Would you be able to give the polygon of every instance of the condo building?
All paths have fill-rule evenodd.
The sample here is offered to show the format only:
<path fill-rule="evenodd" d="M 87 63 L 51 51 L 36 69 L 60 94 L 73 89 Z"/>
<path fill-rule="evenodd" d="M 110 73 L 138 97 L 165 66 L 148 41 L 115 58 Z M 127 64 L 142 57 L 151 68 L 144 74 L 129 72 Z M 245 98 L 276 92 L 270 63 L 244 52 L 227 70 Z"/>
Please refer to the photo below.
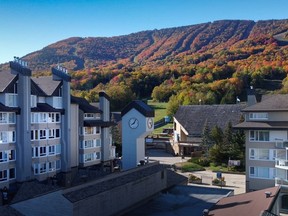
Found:
<path fill-rule="evenodd" d="M 272 187 L 276 185 L 288 185 L 288 95 L 271 95 L 263 96 L 261 102 L 257 102 L 252 89 L 248 95 L 248 104 L 250 105 L 242 110 L 245 117 L 245 121 L 235 126 L 236 129 L 244 129 L 246 138 L 245 144 L 246 146 L 246 192 Z"/>
<path fill-rule="evenodd" d="M 93 106 L 84 99 L 70 96 L 70 84 L 71 78 L 66 69 L 60 67 L 52 68 L 52 76 L 48 77 L 32 77 L 32 71 L 27 67 L 27 63 L 19 59 L 15 58 L 10 64 L 11 71 L 0 71 L 0 80 L 0 188 L 7 187 L 16 182 L 22 182 L 35 179 L 42 181 L 52 177 L 61 176 L 61 182 L 68 187 L 73 179 L 73 173 L 80 167 L 84 168 L 95 165 L 101 164 L 112 168 L 112 163 L 115 158 L 115 148 L 112 144 L 111 126 L 114 124 L 110 119 L 110 100 L 108 95 L 104 92 L 99 92 L 99 106 Z"/>

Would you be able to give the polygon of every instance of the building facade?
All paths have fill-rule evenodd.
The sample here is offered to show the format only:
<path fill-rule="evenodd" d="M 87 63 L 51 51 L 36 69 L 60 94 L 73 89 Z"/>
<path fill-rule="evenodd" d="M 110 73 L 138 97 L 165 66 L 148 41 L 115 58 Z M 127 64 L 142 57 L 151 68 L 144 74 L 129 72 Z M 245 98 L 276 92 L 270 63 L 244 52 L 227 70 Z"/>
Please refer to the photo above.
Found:
<path fill-rule="evenodd" d="M 0 82 L 0 188 L 7 187 L 12 183 L 25 181 L 35 179 L 42 181 L 62 173 L 65 186 L 70 184 L 73 177 L 72 171 L 80 167 L 85 167 L 105 163 L 111 165 L 115 155 L 115 149 L 112 143 L 110 128 L 113 124 L 110 120 L 110 106 L 109 97 L 103 92 L 99 93 L 100 102 L 98 107 L 93 106 L 84 99 L 79 98 L 75 98 L 70 95 L 70 84 L 71 78 L 65 69 L 60 67 L 52 68 L 52 77 L 31 77 L 32 73 L 25 62 L 15 59 L 10 65 L 11 71 L 4 71 L 0 72 L 1 77 Z"/>
<path fill-rule="evenodd" d="M 250 103 L 250 106 L 242 110 L 245 117 L 245 121 L 235 126 L 236 129 L 242 129 L 245 131 L 246 141 L 246 191 L 258 190 L 275 186 L 276 185 L 288 185 L 288 126 L 288 95 L 270 95 L 262 98 L 262 101 L 257 103 L 254 98 L 254 103 Z"/>
<path fill-rule="evenodd" d="M 215 126 L 219 127 L 224 131 L 230 121 L 231 125 L 235 125 L 239 123 L 242 115 L 241 110 L 246 107 L 246 103 L 237 103 L 239 104 L 205 105 L 194 105 L 180 106 L 173 118 L 174 126 L 173 125 L 174 134 L 172 147 L 173 147 L 175 154 L 190 156 L 192 152 L 197 151 L 202 141 L 202 136 L 206 126 L 209 131 Z"/>

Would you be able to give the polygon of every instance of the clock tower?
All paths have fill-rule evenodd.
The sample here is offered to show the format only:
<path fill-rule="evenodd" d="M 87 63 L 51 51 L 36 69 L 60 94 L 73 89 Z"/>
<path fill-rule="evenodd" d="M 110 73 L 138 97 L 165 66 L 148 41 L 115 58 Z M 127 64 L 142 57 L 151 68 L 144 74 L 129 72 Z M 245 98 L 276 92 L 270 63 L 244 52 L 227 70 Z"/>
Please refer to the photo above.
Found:
<path fill-rule="evenodd" d="M 124 108 L 121 113 L 122 119 L 122 166 L 123 170 L 126 170 L 137 167 L 141 160 L 145 160 L 145 137 L 154 130 L 154 110 L 148 105 L 142 101 L 136 100 L 133 101 Z"/>

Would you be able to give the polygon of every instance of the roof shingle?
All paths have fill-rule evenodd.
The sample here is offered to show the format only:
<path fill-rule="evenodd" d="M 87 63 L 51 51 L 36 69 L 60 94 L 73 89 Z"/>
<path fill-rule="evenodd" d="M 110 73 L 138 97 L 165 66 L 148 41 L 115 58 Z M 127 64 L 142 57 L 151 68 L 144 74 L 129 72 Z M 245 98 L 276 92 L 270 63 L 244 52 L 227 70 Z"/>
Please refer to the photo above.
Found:
<path fill-rule="evenodd" d="M 206 123 L 209 129 L 210 129 L 217 125 L 219 127 L 222 129 L 225 129 L 228 123 L 231 122 L 232 126 L 238 124 L 242 115 L 241 110 L 247 106 L 246 103 L 238 103 L 240 104 L 206 105 L 196 105 L 180 106 L 174 117 L 184 128 L 188 133 L 190 135 L 197 136 L 201 135 Z"/>

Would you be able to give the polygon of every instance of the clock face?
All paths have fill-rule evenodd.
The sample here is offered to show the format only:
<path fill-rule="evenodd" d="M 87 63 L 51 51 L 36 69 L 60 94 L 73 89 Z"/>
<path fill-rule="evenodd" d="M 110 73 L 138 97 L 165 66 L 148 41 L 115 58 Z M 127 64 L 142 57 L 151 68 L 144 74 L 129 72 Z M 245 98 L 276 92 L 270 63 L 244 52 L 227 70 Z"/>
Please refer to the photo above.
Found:
<path fill-rule="evenodd" d="M 139 125 L 139 120 L 136 118 L 134 117 L 130 119 L 128 123 L 130 128 L 134 129 L 138 127 Z"/>
<path fill-rule="evenodd" d="M 148 118 L 147 122 L 147 126 L 150 130 L 153 126 L 153 119 L 152 118 Z"/>

